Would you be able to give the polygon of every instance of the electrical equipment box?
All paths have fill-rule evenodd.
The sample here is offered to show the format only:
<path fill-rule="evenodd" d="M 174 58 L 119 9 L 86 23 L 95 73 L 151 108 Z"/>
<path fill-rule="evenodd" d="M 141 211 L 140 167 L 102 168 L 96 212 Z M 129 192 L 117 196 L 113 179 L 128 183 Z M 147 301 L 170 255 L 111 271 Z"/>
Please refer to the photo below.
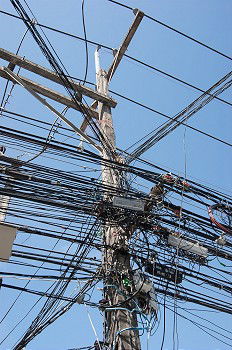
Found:
<path fill-rule="evenodd" d="M 194 243 L 190 241 L 185 240 L 180 237 L 173 235 L 169 235 L 168 238 L 168 244 L 172 246 L 177 248 L 182 249 L 191 253 L 194 254 L 198 255 L 205 258 L 208 256 L 208 249 L 202 246 L 197 242 Z"/>
<path fill-rule="evenodd" d="M 153 312 L 157 313 L 158 309 L 158 306 L 156 294 L 155 290 L 151 281 L 143 276 L 139 271 L 135 271 L 133 277 L 135 288 L 138 293 L 136 297 L 137 297 L 139 306 L 144 314 L 150 314 Z"/>
<path fill-rule="evenodd" d="M 151 275 L 160 277 L 170 281 L 174 282 L 178 284 L 182 282 L 183 278 L 183 273 L 171 267 L 166 266 L 157 262 L 151 263 L 147 262 L 145 267 L 145 271 Z"/>
<path fill-rule="evenodd" d="M 128 198 L 116 196 L 114 196 L 113 199 L 113 206 L 119 207 L 132 210 L 140 211 L 144 211 L 145 202 L 142 200 L 138 199 Z"/>
<path fill-rule="evenodd" d="M 13 243 L 16 237 L 17 228 L 14 226 L 2 223 L 0 225 L 0 261 L 8 261 L 10 257 L 11 256 Z"/>

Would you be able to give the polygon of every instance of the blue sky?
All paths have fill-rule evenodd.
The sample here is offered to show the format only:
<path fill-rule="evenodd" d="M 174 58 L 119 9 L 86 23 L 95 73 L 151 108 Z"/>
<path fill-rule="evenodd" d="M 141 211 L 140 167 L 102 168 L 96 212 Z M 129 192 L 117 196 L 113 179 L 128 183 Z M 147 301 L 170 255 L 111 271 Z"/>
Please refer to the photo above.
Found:
<path fill-rule="evenodd" d="M 128 50 L 127 54 L 203 89 L 208 88 L 231 70 L 231 61 L 149 20 L 144 18 Z M 213 140 L 190 129 L 181 126 L 142 156 L 148 160 L 178 174 L 183 175 L 186 167 L 186 175 L 200 183 L 210 185 L 231 195 L 231 160 L 230 147 Z M 231 52 L 231 16 L 232 4 L 230 0 L 179 0 L 175 1 L 171 0 L 133 0 L 121 2 L 135 8 L 139 8 L 148 14 L 230 56 Z M 148 68 L 124 58 L 121 63 L 110 85 L 110 89 L 146 105 L 172 117 L 200 95 L 200 93 Z M 27 350 L 65 350 L 81 346 L 87 346 L 94 342 L 95 337 L 89 321 L 85 306 L 74 306 L 72 310 L 47 329 L 27 346 Z M 114 48 L 119 46 L 134 17 L 131 11 L 104 0 L 85 0 L 85 9 L 87 38 Z M 112 110 L 118 147 L 125 149 L 165 121 L 163 117 L 128 102 L 112 94 L 119 104 Z M 37 1 L 27 0 L 39 22 L 82 37 L 81 0 L 62 0 Z M 213 101 L 190 119 L 188 124 L 231 143 L 231 107 L 218 101 Z M 85 71 L 85 48 L 83 42 L 46 30 L 46 33 L 71 76 L 83 79 Z M 185 321 L 178 319 L 179 350 L 228 350 L 229 347 L 213 339 Z M 33 115 L 53 122 L 54 117 L 47 112 L 30 96 L 23 89 L 16 87 L 10 100 L 10 109 L 23 114 Z M 23 23 L 0 13 L 1 29 L 0 46 L 14 53 L 25 30 Z M 38 298 L 24 294 L 7 318 L 0 331 L 2 338 Z M 50 67 L 29 34 L 24 41 L 19 54 L 42 65 Z M 35 308 L 34 314 L 28 317 L 26 322 L 22 323 L 0 348 L 2 350 L 10 349 L 40 308 Z M 19 292 L 2 289 L 0 293 L 0 313 L 4 314 Z M 95 84 L 94 45 L 88 45 L 89 65 L 87 80 Z M 173 350 L 172 335 L 172 314 L 168 312 L 164 350 Z M 149 341 L 149 350 L 159 350 L 162 337 L 162 318 L 157 332 Z M 100 49 L 100 56 L 102 67 L 107 69 L 112 61 L 112 53 L 105 49 Z M 224 314 L 212 314 L 208 318 L 224 327 L 232 320 Z M 99 336 L 101 332 L 101 318 L 98 311 L 90 309 L 90 313 Z M 15 13 L 9 1 L 1 1 L 0 10 Z M 14 157 L 20 156 L 24 151 L 9 147 L 8 155 Z M 220 97 L 231 102 L 231 90 L 226 90 Z M 80 126 L 81 117 L 70 113 L 70 117 Z M 13 128 L 14 122 L 2 119 L 2 124 Z M 1 94 L 6 82 L 1 79 Z M 41 159 L 38 162 L 48 165 L 48 160 Z M 25 154 L 20 158 L 26 160 L 29 155 Z M 33 282 L 34 289 L 41 282 Z M 26 282 L 14 281 L 21 286 Z M 26 76 L 35 79 L 33 73 Z M 30 131 L 30 127 L 24 126 L 26 131 Z M 146 339 L 142 340 L 146 350 Z M 44 80 L 36 78 L 39 83 Z M 58 87 L 50 84 L 54 88 Z"/>

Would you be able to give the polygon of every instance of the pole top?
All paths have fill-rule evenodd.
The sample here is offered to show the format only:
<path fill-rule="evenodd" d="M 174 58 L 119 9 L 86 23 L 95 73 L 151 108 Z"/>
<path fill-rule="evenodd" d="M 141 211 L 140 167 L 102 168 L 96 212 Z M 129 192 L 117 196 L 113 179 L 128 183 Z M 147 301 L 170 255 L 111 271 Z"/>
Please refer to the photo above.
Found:
<path fill-rule="evenodd" d="M 135 8 L 134 7 L 133 12 L 135 16 L 139 13 L 141 13 L 139 14 L 143 16 L 144 14 L 142 11 L 137 8 Z"/>

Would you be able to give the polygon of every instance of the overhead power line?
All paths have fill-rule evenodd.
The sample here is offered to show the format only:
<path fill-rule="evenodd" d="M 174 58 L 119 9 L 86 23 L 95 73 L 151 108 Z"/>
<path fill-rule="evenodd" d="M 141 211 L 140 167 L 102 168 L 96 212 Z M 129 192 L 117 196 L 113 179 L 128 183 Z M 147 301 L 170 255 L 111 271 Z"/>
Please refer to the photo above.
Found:
<path fill-rule="evenodd" d="M 203 93 L 207 91 L 197 86 L 177 77 L 158 68 L 141 60 L 138 59 L 127 54 L 124 54 L 125 57 L 133 61 L 146 67 L 170 78 L 178 82 L 196 90 Z M 43 28 L 68 36 L 92 45 L 99 46 L 100 46 L 105 49 L 110 51 L 113 52 L 113 48 L 110 47 L 106 45 L 95 41 L 89 40 L 79 36 L 60 30 L 40 23 L 36 23 L 39 27 Z M 2 10 L 0 10 L 0 13 L 10 16 L 17 19 L 22 20 L 22 18 Z M 232 103 L 223 99 L 219 97 L 215 97 L 215 99 L 220 101 L 228 105 L 232 106 Z M 67 77 L 71 78 L 73 77 L 69 76 Z"/>
<path fill-rule="evenodd" d="M 146 105 L 132 99 L 120 94 L 115 92 L 111 90 L 108 90 L 112 93 L 124 99 L 150 111 L 160 115 L 170 120 L 174 120 L 174 118 L 169 116 L 169 115 L 163 113 L 156 110 L 151 107 L 147 106 Z M 180 124 L 186 127 L 210 138 L 220 142 L 228 146 L 232 147 L 232 144 L 215 136 L 203 131 L 199 129 L 182 122 L 180 122 Z"/>
<path fill-rule="evenodd" d="M 96 137 L 102 140 L 106 149 L 109 147 L 108 143 L 95 121 L 90 122 L 91 117 L 89 115 L 88 111 L 85 107 L 83 103 L 78 101 L 77 95 L 73 92 L 74 90 L 72 84 L 67 77 L 68 72 L 57 54 L 51 43 L 42 29 L 41 27 L 42 35 L 40 34 L 33 20 L 31 20 L 27 13 L 20 2 L 16 0 L 10 0 L 13 6 L 20 16 L 20 17 L 29 30 L 33 38 L 40 48 L 42 53 L 48 61 L 51 66 L 59 77 L 66 90 L 72 99 L 75 103 L 80 105 L 80 110 L 83 115 L 87 118 L 88 122 Z"/>
<path fill-rule="evenodd" d="M 119 338 L 115 344 L 115 337 L 122 333 L 135 323 L 128 322 L 129 315 L 136 310 L 141 333 L 146 332 L 146 324 L 151 335 L 158 329 L 163 298 L 167 310 L 174 299 L 174 319 L 173 333 L 177 331 L 176 318 L 179 310 L 186 311 L 186 303 L 195 303 L 202 310 L 217 311 L 231 314 L 231 273 L 228 268 L 232 261 L 232 238 L 223 236 L 226 228 L 231 227 L 230 213 L 232 206 L 231 196 L 218 190 L 188 179 L 186 172 L 181 176 L 136 157 L 141 164 L 137 166 L 127 165 L 125 159 L 131 155 L 119 149 L 113 141 L 115 153 L 110 155 L 103 152 L 99 155 L 79 145 L 79 140 L 74 141 L 58 134 L 48 142 L 46 129 L 50 129 L 51 123 L 2 109 L 3 115 L 18 121 L 3 125 L 0 130 L 3 141 L 0 157 L 0 195 L 10 198 L 5 225 L 13 225 L 17 232 L 17 240 L 13 244 L 9 262 L 10 272 L 2 273 L 3 278 L 28 279 L 27 285 L 11 285 L 4 281 L 3 287 L 18 295 L 5 313 L 2 322 L 10 314 L 21 296 L 28 292 L 37 295 L 35 303 L 19 320 L 0 342 L 0 347 L 26 318 L 31 316 L 24 333 L 16 332 L 20 339 L 11 348 L 15 350 L 21 350 L 36 336 L 76 304 L 83 304 L 100 309 L 105 315 L 103 340 L 92 347 L 128 348 L 128 342 L 123 346 Z M 219 82 L 179 113 L 165 120 L 158 136 L 162 137 L 174 127 L 185 123 L 186 119 L 223 90 L 212 91 Z M 47 40 L 44 49 L 48 55 L 54 70 L 61 74 L 63 84 L 70 79 L 51 43 Z M 231 340 L 231 332 L 213 323 L 207 324 L 207 319 L 202 319 L 201 329 L 212 332 L 215 326 L 215 335 Z M 37 151 L 46 146 L 46 155 L 53 161 L 30 162 L 21 160 L 28 153 Z M 101 122 L 106 123 L 106 136 L 112 139 L 107 129 L 111 120 L 110 110 L 104 104 Z M 31 20 L 27 24 L 34 31 L 34 36 L 38 44 L 43 44 L 45 33 L 40 39 L 35 30 L 43 30 Z M 45 302 L 35 317 L 30 312 L 45 298 Z M 35 18 L 26 0 L 10 0 L 16 4 L 26 4 L 33 18 Z M 212 208 L 213 214 L 219 225 L 215 225 L 207 210 L 208 206 Z M 156 113 L 154 110 L 119 94 L 117 95 Z M 120 313 L 124 316 L 128 312 L 126 323 L 118 322 Z M 138 286 L 134 278 L 139 273 L 142 286 Z M 31 281 L 40 278 L 33 288 L 27 286 Z M 154 291 L 149 295 L 146 290 L 150 283 Z M 48 274 L 52 281 L 44 291 Z M 15 149 L 25 153 L 15 158 Z M 129 347 L 137 350 L 141 348 L 131 343 Z M 4 148 L 9 144 L 10 148 L 6 156 Z M 138 11 L 134 11 L 136 24 L 138 19 Z M 102 81 L 97 76 L 97 89 Z M 101 181 L 95 170 L 102 172 Z M 23 121 L 32 126 L 29 131 Z M 99 294 L 103 294 L 104 299 L 99 301 Z M 115 298 L 109 298 L 110 293 L 115 294 Z M 164 347 L 165 331 L 161 347 Z M 156 134 L 152 132 L 145 140 Z M 73 135 L 70 129 L 66 136 Z M 74 167 L 68 169 L 67 162 Z M 117 205 L 119 199 L 124 206 Z M 225 203 L 220 208 L 217 203 Z M 73 281 L 75 289 L 71 292 Z M 103 293 L 99 290 L 103 284 Z M 164 317 L 164 324 L 169 314 Z M 107 94 L 109 89 L 106 80 Z M 67 128 L 60 127 L 62 132 Z M 84 43 L 88 42 L 85 35 Z"/>
<path fill-rule="evenodd" d="M 188 39 L 220 55 L 230 60 L 232 60 L 232 58 L 229 56 L 216 49 L 215 49 L 208 45 L 194 38 L 189 35 L 184 33 L 165 23 L 158 20 L 150 15 L 144 14 L 144 18 L 145 17 L 163 26 Z M 133 8 L 120 2 L 113 0 L 106 0 L 108 1 L 133 11 Z"/>
<path fill-rule="evenodd" d="M 211 101 L 213 98 L 227 89 L 232 85 L 232 79 L 231 81 L 232 72 L 230 72 L 212 86 L 208 91 L 211 94 L 205 93 L 203 94 L 195 100 L 180 112 L 170 121 L 162 125 L 157 129 L 152 132 L 154 133 L 152 136 L 136 149 L 134 150 L 128 160 L 130 162 L 138 157 L 160 140 L 183 123 L 187 122 L 188 119 L 194 114 Z M 217 89 L 215 92 L 215 87 Z"/>
<path fill-rule="evenodd" d="M 112 93 L 128 101 L 141 107 L 154 113 L 164 117 L 170 120 L 173 120 L 174 118 L 168 115 L 158 111 L 153 108 L 139 102 L 135 100 L 125 96 L 112 90 L 108 90 Z M 232 144 L 215 136 L 201 130 L 190 125 L 184 123 L 180 123 L 184 126 L 203 135 L 228 146 L 232 147 Z M 32 118 L 28 116 L 20 114 L 8 110 L 4 110 L 3 116 L 8 117 L 8 114 L 18 116 L 22 118 L 32 120 L 37 122 L 46 124 L 50 126 L 52 125 L 52 124 L 44 122 L 34 118 Z M 70 131 L 70 129 L 63 127 L 59 128 L 66 131 Z M 139 140 L 134 144 L 131 147 L 133 146 L 144 139 L 144 136 L 143 138 Z M 57 132 L 62 135 L 67 136 L 66 134 L 62 134 L 61 132 Z M 68 137 L 72 138 L 72 135 Z"/>

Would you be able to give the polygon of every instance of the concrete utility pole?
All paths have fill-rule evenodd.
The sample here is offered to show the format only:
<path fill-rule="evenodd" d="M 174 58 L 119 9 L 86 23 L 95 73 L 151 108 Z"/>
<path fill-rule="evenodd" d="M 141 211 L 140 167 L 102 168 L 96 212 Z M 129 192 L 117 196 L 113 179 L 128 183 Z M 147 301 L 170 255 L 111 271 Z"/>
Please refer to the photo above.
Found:
<path fill-rule="evenodd" d="M 130 265 L 130 256 L 128 252 L 128 242 L 133 232 L 126 232 L 119 227 L 110 225 L 110 223 L 106 223 L 103 236 L 103 243 L 106 247 L 103 252 L 103 271 L 105 276 L 104 287 L 104 297 L 107 304 L 113 307 L 106 308 L 104 330 L 105 342 L 109 344 L 112 349 L 123 350 L 140 350 L 140 341 L 137 326 L 137 321 L 136 314 L 129 311 L 135 308 L 135 304 L 130 302 L 126 302 L 127 296 L 127 292 L 123 282 L 123 277 L 129 276 L 131 270 Z M 99 118 L 100 127 L 103 135 L 110 146 L 115 155 L 115 136 L 112 119 L 111 111 L 110 107 L 101 102 L 98 102 Z M 117 188 L 121 189 L 121 183 L 120 174 L 113 167 L 102 165 L 102 183 Z M 100 93 L 108 95 L 108 85 L 107 72 L 101 69 L 99 65 L 98 50 L 95 55 L 97 72 L 97 89 Z M 116 160 L 112 155 L 103 148 L 102 153 L 102 157 L 107 160 Z M 105 196 L 105 200 L 110 199 L 106 190 Z"/>
<path fill-rule="evenodd" d="M 126 279 L 132 276 L 130 264 L 129 245 L 129 241 L 133 233 L 132 227 L 126 231 L 119 226 L 106 222 L 103 234 L 103 243 L 105 247 L 103 251 L 102 267 L 105 278 L 104 283 L 104 299 L 108 307 L 105 308 L 104 313 L 105 317 L 104 322 L 104 342 L 110 346 L 110 349 L 117 350 L 139 350 L 141 349 L 136 312 L 131 311 L 137 307 L 132 298 L 129 298 L 127 288 L 125 284 Z M 136 17 L 126 36 L 116 54 L 108 72 L 101 69 L 100 65 L 98 48 L 95 53 L 96 76 L 97 84 L 97 92 L 108 97 L 108 92 L 109 82 L 112 78 L 131 40 L 143 17 L 143 13 L 135 9 L 134 13 Z M 111 107 L 100 100 L 98 104 L 99 122 L 102 134 L 108 145 L 108 149 L 105 149 L 102 142 L 102 150 L 101 154 L 104 159 L 114 161 L 123 162 L 116 154 L 115 136 L 111 112 Z M 121 190 L 123 185 L 122 175 L 114 167 L 106 165 L 102 165 L 102 182 L 106 185 Z M 109 200 L 110 196 L 107 190 L 104 196 L 105 200 Z"/>

